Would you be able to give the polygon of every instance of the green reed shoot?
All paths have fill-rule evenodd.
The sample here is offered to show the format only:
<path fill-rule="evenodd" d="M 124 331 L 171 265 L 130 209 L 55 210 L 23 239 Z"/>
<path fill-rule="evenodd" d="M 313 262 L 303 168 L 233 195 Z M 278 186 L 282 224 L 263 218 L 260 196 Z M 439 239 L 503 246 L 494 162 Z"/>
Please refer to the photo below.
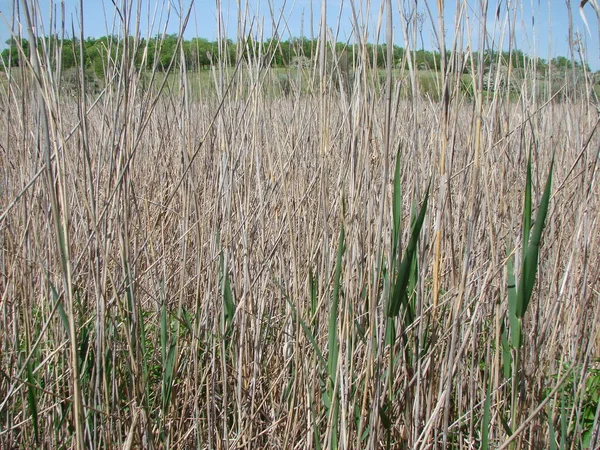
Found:
<path fill-rule="evenodd" d="M 543 231 L 548 210 L 551 191 L 553 161 L 551 162 L 548 176 L 533 227 L 531 223 L 532 209 L 532 185 L 531 152 L 528 159 L 523 214 L 523 231 L 521 272 L 518 283 L 515 287 L 512 260 L 507 261 L 508 279 L 509 322 L 511 326 L 511 342 L 514 359 L 512 366 L 511 414 L 512 418 L 511 429 L 516 430 L 518 415 L 518 409 L 517 405 L 519 388 L 521 381 L 520 366 L 521 348 L 523 344 L 522 331 L 524 317 L 531 299 L 536 278 L 540 246 Z"/>

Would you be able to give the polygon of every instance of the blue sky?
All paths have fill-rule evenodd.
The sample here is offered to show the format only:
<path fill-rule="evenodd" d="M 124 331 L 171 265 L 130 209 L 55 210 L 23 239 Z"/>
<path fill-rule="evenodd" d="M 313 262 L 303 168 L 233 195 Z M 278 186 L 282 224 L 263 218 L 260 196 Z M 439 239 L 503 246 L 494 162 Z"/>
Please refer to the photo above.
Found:
<path fill-rule="evenodd" d="M 267 38 L 272 37 L 275 28 L 283 39 L 302 35 L 309 37 L 317 35 L 321 13 L 321 0 L 196 0 L 193 4 L 190 20 L 185 33 L 186 38 L 197 36 L 213 40 L 218 36 L 217 5 L 220 1 L 224 27 L 229 37 L 234 38 L 237 34 L 237 19 L 240 8 L 247 16 L 243 33 Z M 546 59 L 560 55 L 570 57 L 568 41 L 568 10 L 564 0 L 489 0 L 487 19 L 488 33 L 493 33 L 497 7 L 501 10 L 500 18 L 505 18 L 508 10 L 513 27 L 516 46 L 528 54 L 535 54 Z M 168 32 L 174 33 L 179 30 L 181 13 L 191 5 L 191 0 L 137 0 L 132 3 L 140 6 L 142 35 L 155 35 L 162 32 L 166 25 Z M 109 0 L 84 0 L 84 35 L 97 37 L 111 33 L 118 34 L 119 27 L 113 3 Z M 591 33 L 587 32 L 579 13 L 579 0 L 571 1 L 573 25 L 573 31 L 580 36 L 584 55 L 592 70 L 600 70 L 600 46 L 596 16 L 590 4 L 585 9 Z M 327 0 L 327 25 L 338 41 L 353 41 L 351 0 Z M 381 1 L 353 0 L 360 24 L 367 27 L 370 42 L 375 42 Z M 5 47 L 4 43 L 10 36 L 14 0 L 0 0 L 0 36 L 1 48 Z M 396 44 L 406 47 L 400 27 L 400 8 L 414 4 L 414 0 L 392 0 L 394 12 L 394 39 Z M 66 29 L 71 31 L 71 23 L 79 34 L 79 0 L 64 0 Z M 430 18 L 426 18 L 418 38 L 418 46 L 431 50 L 436 49 Z M 55 4 L 56 17 L 60 18 L 60 1 L 39 0 L 39 14 L 45 31 L 49 32 L 50 4 Z M 448 43 L 452 40 L 456 13 L 456 0 L 446 0 L 445 12 Z M 467 0 L 468 7 L 465 13 L 472 29 L 478 29 L 481 18 L 478 0 Z M 497 46 L 507 47 L 508 37 L 502 38 L 499 30 L 508 28 L 496 23 L 496 34 L 488 38 Z M 434 14 L 437 2 L 433 0 L 417 0 L 419 10 L 427 16 L 427 5 Z M 472 35 L 470 44 L 473 48 L 478 49 L 478 38 Z M 467 45 L 468 37 L 466 32 L 462 35 L 463 47 Z"/>

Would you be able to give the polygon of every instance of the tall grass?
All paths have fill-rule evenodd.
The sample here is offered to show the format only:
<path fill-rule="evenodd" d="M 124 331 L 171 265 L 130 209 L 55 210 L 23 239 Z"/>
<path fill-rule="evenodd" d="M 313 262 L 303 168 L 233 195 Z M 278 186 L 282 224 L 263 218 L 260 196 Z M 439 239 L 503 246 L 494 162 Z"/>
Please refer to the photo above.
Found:
<path fill-rule="evenodd" d="M 22 2 L 22 29 L 34 43 L 30 60 L 1 72 L 0 157 L 0 241 L 0 448 L 497 448 L 595 448 L 598 444 L 600 361 L 600 217 L 598 116 L 590 73 L 569 76 L 549 72 L 544 80 L 529 66 L 519 72 L 483 71 L 483 50 L 496 49 L 517 22 L 516 11 L 458 1 L 451 42 L 443 11 L 386 1 L 378 11 L 368 2 L 351 2 L 353 33 L 348 43 L 359 43 L 355 68 L 342 61 L 330 23 L 320 21 L 318 54 L 311 66 L 289 67 L 284 89 L 258 48 L 249 48 L 244 33 L 267 40 L 247 3 L 240 2 L 238 50 L 244 41 L 249 58 L 225 56 L 227 31 L 219 1 L 219 49 L 208 72 L 188 71 L 182 52 L 177 51 L 167 73 L 136 69 L 134 57 L 149 54 L 141 31 L 141 2 L 119 1 L 114 33 L 131 37 L 123 46 L 110 39 L 99 88 L 88 87 L 82 55 L 74 89 L 63 89 L 64 76 L 43 34 L 69 32 L 43 24 L 37 2 Z M 444 58 L 438 72 L 421 73 L 413 61 L 420 44 L 418 16 L 431 26 Z M 366 43 L 383 35 L 389 48 L 384 60 L 373 62 Z M 407 50 L 399 70 L 389 45 L 401 35 Z M 192 11 L 180 7 L 179 43 Z M 272 14 L 280 36 L 288 32 L 285 17 Z"/>

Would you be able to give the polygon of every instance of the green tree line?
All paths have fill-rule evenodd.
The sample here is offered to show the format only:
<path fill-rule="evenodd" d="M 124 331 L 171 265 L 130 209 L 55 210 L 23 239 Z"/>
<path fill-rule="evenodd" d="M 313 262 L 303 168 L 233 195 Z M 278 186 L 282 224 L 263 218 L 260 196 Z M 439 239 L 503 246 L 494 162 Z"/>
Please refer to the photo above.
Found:
<path fill-rule="evenodd" d="M 126 51 L 134 52 L 133 59 L 137 68 L 162 71 L 173 65 L 177 67 L 184 62 L 187 70 L 203 70 L 218 62 L 232 63 L 240 59 L 251 62 L 257 62 L 268 67 L 288 67 L 314 60 L 319 46 L 316 39 L 294 38 L 287 40 L 270 39 L 263 41 L 257 41 L 250 38 L 236 42 L 227 39 L 220 42 L 197 38 L 180 41 L 182 54 L 179 49 L 179 39 L 176 34 L 138 40 L 137 46 L 132 37 L 123 40 L 113 36 L 85 39 L 82 46 L 78 39 L 61 39 L 55 36 L 39 39 L 38 46 L 45 48 L 51 64 L 58 65 L 64 70 L 78 66 L 81 58 L 80 53 L 83 48 L 85 67 L 93 70 L 97 76 L 102 77 L 108 65 L 118 64 Z M 561 69 L 582 68 L 581 64 L 563 56 L 556 57 L 549 62 L 541 58 L 532 58 L 519 50 L 510 52 L 485 51 L 483 60 L 486 69 L 497 64 L 518 69 L 528 69 L 543 73 L 551 66 Z M 367 44 L 363 49 L 355 44 L 336 43 L 329 51 L 351 68 L 366 58 L 371 67 L 383 67 L 386 63 L 386 45 Z M 23 64 L 23 58 L 28 58 L 30 46 L 27 40 L 10 39 L 5 43 L 9 46 L 1 54 L 4 67 L 17 67 Z M 410 55 L 414 67 L 421 70 L 441 70 L 441 57 L 439 52 L 423 50 L 412 51 Z M 456 71 L 467 72 L 481 59 L 475 51 L 472 56 L 464 55 L 456 60 L 454 66 Z M 408 56 L 401 46 L 393 46 L 394 66 L 409 68 Z M 451 54 L 447 53 L 447 61 L 451 61 Z"/>

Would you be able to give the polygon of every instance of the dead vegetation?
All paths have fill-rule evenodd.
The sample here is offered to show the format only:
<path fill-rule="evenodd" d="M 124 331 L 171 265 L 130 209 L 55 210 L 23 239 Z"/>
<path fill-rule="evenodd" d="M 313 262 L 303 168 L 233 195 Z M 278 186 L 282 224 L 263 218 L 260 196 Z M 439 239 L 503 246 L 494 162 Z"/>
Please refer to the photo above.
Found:
<path fill-rule="evenodd" d="M 597 444 L 600 329 L 600 218 L 598 113 L 587 90 L 552 98 L 526 90 L 482 92 L 483 74 L 471 73 L 474 97 L 463 96 L 459 75 L 443 71 L 436 83 L 448 95 L 402 97 L 389 69 L 384 85 L 366 64 L 355 73 L 350 97 L 335 65 L 316 62 L 310 88 L 292 83 L 284 96 L 272 95 L 279 81 L 260 67 L 213 67 L 214 91 L 199 100 L 189 95 L 194 72 L 179 71 L 179 90 L 161 90 L 160 78 L 138 73 L 126 64 L 108 69 L 106 85 L 97 93 L 71 82 L 68 96 L 58 89 L 47 66 L 33 63 L 15 79 L 6 71 L 0 94 L 5 107 L 0 119 L 1 164 L 0 273 L 0 448 L 86 448 L 432 448 L 593 448 Z M 532 231 L 546 185 L 551 188 L 532 297 L 519 321 L 520 344 L 510 308 L 511 290 L 521 283 L 527 190 L 531 189 Z M 403 291 L 396 280 L 420 210 L 425 214 Z M 395 316 L 388 308 L 396 293 L 403 299 Z M 409 71 L 413 92 L 419 92 L 419 76 Z M 553 158 L 552 183 L 546 184 Z"/>

